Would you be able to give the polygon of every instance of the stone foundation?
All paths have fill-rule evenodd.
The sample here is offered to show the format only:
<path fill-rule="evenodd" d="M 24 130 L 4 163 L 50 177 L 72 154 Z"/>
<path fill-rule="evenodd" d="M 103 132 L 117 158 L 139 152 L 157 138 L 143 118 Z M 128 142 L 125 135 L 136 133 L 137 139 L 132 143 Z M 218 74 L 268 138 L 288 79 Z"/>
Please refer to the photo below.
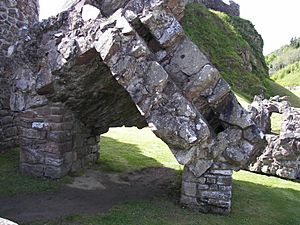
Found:
<path fill-rule="evenodd" d="M 229 214 L 231 209 L 232 183 L 232 170 L 228 169 L 211 169 L 206 172 L 201 176 L 197 178 L 186 166 L 183 173 L 182 185 L 181 204 L 190 208 L 193 208 L 205 213 Z"/>
<path fill-rule="evenodd" d="M 99 151 L 98 146 L 99 138 L 94 134 L 75 118 L 74 114 L 65 108 L 63 104 L 59 103 L 51 103 L 53 104 L 25 111 L 20 116 L 20 143 L 22 151 L 20 157 L 20 167 L 22 172 L 36 176 L 42 177 L 59 178 L 70 172 L 76 172 L 91 162 L 95 162 L 98 158 Z"/>

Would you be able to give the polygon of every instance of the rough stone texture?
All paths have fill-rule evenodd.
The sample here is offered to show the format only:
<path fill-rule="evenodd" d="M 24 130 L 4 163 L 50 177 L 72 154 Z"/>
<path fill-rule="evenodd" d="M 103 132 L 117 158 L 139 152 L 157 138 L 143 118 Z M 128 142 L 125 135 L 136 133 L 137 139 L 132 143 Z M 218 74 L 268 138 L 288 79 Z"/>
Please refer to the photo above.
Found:
<path fill-rule="evenodd" d="M 222 0 L 186 0 L 190 3 L 194 3 L 194 2 L 202 4 L 208 8 L 211 9 L 218 11 L 223 12 L 229 15 L 234 16 L 240 16 L 240 7 L 238 4 L 231 0 L 229 2 L 229 4 L 226 3 Z"/>
<path fill-rule="evenodd" d="M 12 48 L 14 67 L 12 95 L 10 99 L 10 108 L 20 113 L 21 171 L 34 175 L 57 178 L 72 171 L 76 171 L 87 163 L 96 160 L 98 156 L 97 144 L 99 135 L 114 126 L 150 126 L 155 134 L 167 144 L 179 162 L 186 166 L 185 174 L 190 174 L 188 179 L 183 181 L 182 203 L 206 212 L 228 213 L 230 209 L 231 189 L 231 171 L 246 167 L 257 157 L 264 145 L 263 135 L 253 122 L 249 113 L 241 107 L 231 91 L 229 86 L 199 48 L 187 38 L 178 20 L 181 18 L 186 1 L 103 1 L 81 0 L 74 3 L 68 10 L 33 27 L 28 33 L 28 38 L 20 38 Z M 91 4 L 100 10 L 99 14 L 89 20 L 83 20 L 82 13 L 85 4 Z M 197 204 L 184 200 L 184 196 L 196 199 Z M 204 178 L 204 186 L 199 185 Z"/>
<path fill-rule="evenodd" d="M 203 212 L 211 212 L 219 214 L 230 214 L 232 191 L 232 169 L 224 169 L 216 163 L 214 167 L 205 172 L 201 177 L 196 177 L 186 166 L 183 173 L 182 186 L 182 191 L 181 200 L 182 204 L 192 208 L 200 209 Z"/>
<path fill-rule="evenodd" d="M 20 29 L 34 23 L 38 21 L 39 5 L 37 0 L 29 0 L 31 1 L 23 0 L 4 0 L 0 2 L 0 20 L 1 24 L 0 29 L 0 48 L 1 52 L 0 56 L 2 60 L 2 57 L 7 55 L 7 51 L 11 44 L 15 42 L 18 33 Z"/>
<path fill-rule="evenodd" d="M 300 109 L 291 107 L 286 97 L 276 96 L 268 100 L 257 97 L 255 97 L 254 101 L 251 105 L 250 109 L 252 113 L 253 120 L 268 134 L 266 140 L 267 138 L 268 145 L 261 155 L 257 159 L 257 161 L 250 165 L 249 169 L 252 171 L 268 174 L 275 175 L 289 179 L 300 179 Z M 273 112 L 279 113 L 283 113 L 283 120 L 281 128 L 280 135 L 271 134 L 270 123 L 271 122 L 270 117 Z"/>
<path fill-rule="evenodd" d="M 72 112 L 66 109 L 65 105 L 58 103 L 51 103 L 45 106 L 41 106 L 21 113 L 19 122 L 20 132 L 20 144 L 22 147 L 20 158 L 20 167 L 22 172 L 41 177 L 59 178 L 69 172 L 75 172 L 79 170 L 89 163 L 93 163 L 98 159 L 99 149 L 98 145 L 99 139 L 94 133 L 78 120 L 77 120 Z"/>
<path fill-rule="evenodd" d="M 11 89 L 11 73 L 12 68 L 8 57 L 12 52 L 10 47 L 16 40 L 18 36 L 22 35 L 28 28 L 28 26 L 38 21 L 38 16 L 39 6 L 37 0 L 32 1 L 22 0 L 4 0 L 0 2 L 0 152 L 16 146 L 18 142 L 16 125 L 14 121 L 16 120 L 16 115 L 11 112 L 9 104 Z"/>
<path fill-rule="evenodd" d="M 249 111 L 251 112 L 252 118 L 252 119 L 262 131 L 266 134 L 271 134 L 271 119 L 272 113 L 278 113 L 280 114 L 284 113 L 287 109 L 291 107 L 289 102 L 287 101 L 287 97 L 282 97 L 276 96 L 269 99 L 263 99 L 263 97 L 257 96 L 255 96 L 253 101 L 249 107 Z"/>

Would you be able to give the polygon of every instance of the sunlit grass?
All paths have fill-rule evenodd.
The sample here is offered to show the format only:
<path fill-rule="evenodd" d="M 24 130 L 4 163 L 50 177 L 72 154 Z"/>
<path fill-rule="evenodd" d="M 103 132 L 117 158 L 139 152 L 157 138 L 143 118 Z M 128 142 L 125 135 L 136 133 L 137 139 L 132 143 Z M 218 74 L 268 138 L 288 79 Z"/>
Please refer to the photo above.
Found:
<path fill-rule="evenodd" d="M 98 163 L 101 169 L 118 172 L 123 171 L 139 170 L 147 167 L 154 166 L 166 167 L 177 170 L 182 168 L 178 163 L 166 144 L 155 136 L 149 128 L 144 128 L 140 130 L 134 127 L 132 128 L 111 128 L 109 132 L 101 136 L 100 141 L 101 155 Z"/>
<path fill-rule="evenodd" d="M 232 213 L 228 216 L 223 216 L 208 214 L 204 214 L 181 207 L 174 199 L 163 197 L 150 200 L 139 200 L 131 201 L 113 207 L 109 212 L 95 215 L 71 215 L 67 217 L 47 222 L 38 222 L 34 224 L 79 224 L 88 225 L 92 224 L 115 225 L 125 224 L 136 225 L 237 225 L 300 225 L 300 183 L 290 181 L 244 171 L 234 172 L 233 191 L 233 198 Z M 114 128 L 104 135 L 102 146 L 102 156 L 106 159 L 104 162 L 112 164 L 108 169 L 118 170 L 122 168 L 126 170 L 137 170 L 145 166 L 151 167 L 164 165 L 176 169 L 178 168 L 174 161 L 174 157 L 170 155 L 170 151 L 160 140 L 150 133 L 150 129 L 145 129 L 139 130 L 135 128 Z M 121 152 L 122 143 L 126 150 L 122 154 L 122 161 L 114 155 Z M 140 154 L 139 163 L 131 155 L 136 153 Z M 126 162 L 123 167 L 120 162 Z M 148 156 L 152 159 L 147 162 Z M 105 138 L 109 138 L 109 144 Z M 115 158 L 119 162 L 113 162 Z M 180 189 L 180 185 L 176 188 Z"/>

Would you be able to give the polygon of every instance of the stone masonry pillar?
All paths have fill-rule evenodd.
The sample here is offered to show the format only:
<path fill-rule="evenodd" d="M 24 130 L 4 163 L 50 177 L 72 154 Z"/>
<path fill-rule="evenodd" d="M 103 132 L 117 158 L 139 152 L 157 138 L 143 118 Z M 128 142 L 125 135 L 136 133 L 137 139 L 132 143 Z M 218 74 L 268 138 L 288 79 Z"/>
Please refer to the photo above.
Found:
<path fill-rule="evenodd" d="M 190 208 L 194 208 L 202 212 L 206 213 L 229 214 L 231 209 L 232 183 L 232 170 L 228 169 L 210 169 L 206 172 L 200 177 L 196 177 L 186 166 L 183 172 L 182 186 L 181 199 L 181 204 L 186 206 Z"/>
<path fill-rule="evenodd" d="M 14 44 L 18 35 L 20 29 L 25 26 L 29 26 L 38 21 L 38 17 L 39 7 L 38 0 L 1 0 L 0 3 L 0 152 L 15 147 L 18 143 L 18 134 L 16 124 L 15 125 L 16 116 L 10 109 L 9 103 L 10 99 L 11 89 L 11 80 L 12 68 L 10 68 L 9 47 Z"/>
<path fill-rule="evenodd" d="M 91 130 L 86 128 L 83 124 L 76 119 L 73 113 L 66 109 L 64 105 L 60 103 L 53 103 L 48 105 L 28 110 L 20 114 L 20 143 L 21 147 L 20 168 L 23 173 L 29 174 L 40 177 L 59 178 L 71 172 L 77 172 L 87 164 L 95 162 L 98 158 L 98 144 L 99 140 L 98 136 L 93 134 Z"/>

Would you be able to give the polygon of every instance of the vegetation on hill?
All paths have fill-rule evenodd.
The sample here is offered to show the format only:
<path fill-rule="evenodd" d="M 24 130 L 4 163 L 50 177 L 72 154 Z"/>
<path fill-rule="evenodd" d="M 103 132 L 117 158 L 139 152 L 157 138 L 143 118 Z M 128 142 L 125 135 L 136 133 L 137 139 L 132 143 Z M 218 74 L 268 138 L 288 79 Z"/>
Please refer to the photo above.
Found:
<path fill-rule="evenodd" d="M 290 96 L 290 100 L 293 106 L 300 106 L 300 99 L 291 92 L 280 85 L 271 80 L 268 75 L 268 69 L 262 52 L 263 42 L 262 38 L 256 31 L 252 23 L 238 17 L 232 17 L 222 13 L 208 10 L 199 4 L 191 4 L 187 6 L 182 23 L 186 33 L 200 48 L 208 57 L 211 61 L 218 69 L 223 77 L 231 86 L 233 90 L 242 97 L 250 101 L 258 94 L 264 93 L 266 97 L 277 95 L 285 95 Z"/>
<path fill-rule="evenodd" d="M 291 44 L 282 46 L 281 48 L 273 52 L 266 56 L 266 62 L 268 66 L 270 69 L 270 75 L 271 75 L 287 66 L 295 63 L 299 61 L 300 61 L 300 38 L 296 39 L 297 38 L 292 38 L 290 43 Z"/>
<path fill-rule="evenodd" d="M 296 62 L 288 65 L 272 74 L 271 78 L 277 83 L 284 86 L 291 87 L 296 86 L 300 86 L 300 61 L 298 61 Z"/>
<path fill-rule="evenodd" d="M 292 38 L 290 44 L 282 46 L 281 48 L 273 52 L 266 56 L 266 61 L 268 66 L 270 70 L 271 79 L 277 83 L 284 86 L 291 87 L 296 86 L 300 86 L 300 38 Z"/>

